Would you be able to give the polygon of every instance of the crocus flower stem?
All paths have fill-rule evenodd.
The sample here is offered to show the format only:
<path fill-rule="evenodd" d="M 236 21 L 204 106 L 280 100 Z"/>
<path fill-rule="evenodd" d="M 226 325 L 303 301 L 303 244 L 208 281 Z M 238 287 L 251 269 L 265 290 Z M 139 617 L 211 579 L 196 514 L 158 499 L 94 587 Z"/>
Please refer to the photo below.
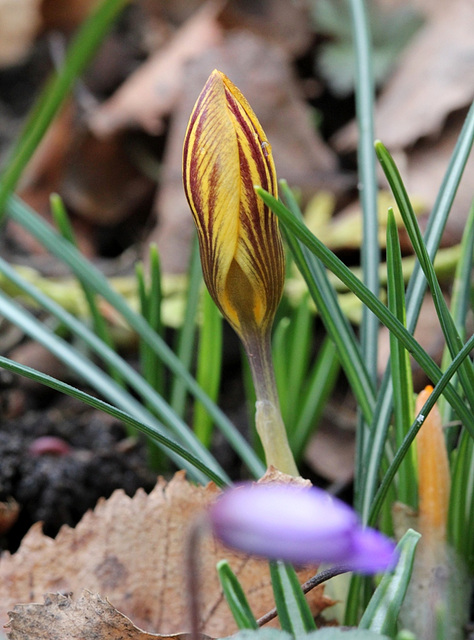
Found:
<path fill-rule="evenodd" d="M 251 371 L 257 398 L 256 407 L 256 428 L 264 449 L 267 463 L 288 475 L 299 476 L 298 470 L 290 448 L 284 423 L 281 414 L 274 372 L 270 335 L 269 331 L 263 334 L 256 332 L 251 336 L 246 337 L 243 341 Z"/>

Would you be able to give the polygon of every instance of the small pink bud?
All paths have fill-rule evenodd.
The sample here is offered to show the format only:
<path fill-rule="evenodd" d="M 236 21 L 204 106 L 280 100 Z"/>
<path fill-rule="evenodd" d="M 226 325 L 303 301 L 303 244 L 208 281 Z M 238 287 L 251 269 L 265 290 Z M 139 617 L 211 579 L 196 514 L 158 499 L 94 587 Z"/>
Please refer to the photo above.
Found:
<path fill-rule="evenodd" d="M 59 456 L 64 456 L 70 453 L 71 449 L 70 445 L 66 441 L 61 438 L 53 436 L 43 436 L 35 439 L 30 445 L 28 449 L 29 454 L 36 457 L 36 456 L 51 455 L 61 457 Z"/>

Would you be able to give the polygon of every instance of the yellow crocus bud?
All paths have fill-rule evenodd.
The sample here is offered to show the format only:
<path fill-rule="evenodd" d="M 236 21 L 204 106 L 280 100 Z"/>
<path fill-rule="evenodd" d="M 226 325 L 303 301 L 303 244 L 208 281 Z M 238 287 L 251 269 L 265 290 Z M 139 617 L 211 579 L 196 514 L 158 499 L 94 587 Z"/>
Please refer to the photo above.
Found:
<path fill-rule="evenodd" d="M 257 330 L 265 332 L 271 325 L 282 294 L 284 281 L 284 254 L 276 217 L 255 193 L 254 185 L 260 186 L 277 197 L 276 174 L 270 147 L 262 128 L 246 99 L 223 73 L 214 69 L 205 85 L 192 112 L 185 137 L 183 155 L 183 173 L 185 192 L 197 227 L 204 278 L 212 297 L 224 316 L 243 339 L 248 333 Z"/>
<path fill-rule="evenodd" d="M 285 265 L 283 248 L 277 218 L 254 191 L 257 185 L 277 197 L 277 179 L 270 145 L 249 103 L 233 83 L 220 71 L 214 70 L 207 81 L 193 109 L 185 136 L 183 152 L 183 177 L 185 193 L 197 227 L 204 280 L 215 303 L 242 340 L 249 359 L 257 394 L 257 427 L 266 453 L 267 461 L 286 473 L 297 474 L 280 414 L 270 350 L 270 333 L 275 313 L 283 292 Z"/>

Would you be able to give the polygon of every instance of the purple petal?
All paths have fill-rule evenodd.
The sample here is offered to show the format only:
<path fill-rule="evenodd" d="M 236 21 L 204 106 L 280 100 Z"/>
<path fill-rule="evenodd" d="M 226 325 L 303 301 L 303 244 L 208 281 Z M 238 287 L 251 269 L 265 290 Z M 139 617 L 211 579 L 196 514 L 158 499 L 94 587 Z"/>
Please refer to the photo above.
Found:
<path fill-rule="evenodd" d="M 394 544 L 382 535 L 373 529 L 362 529 L 354 511 L 344 503 L 319 489 L 277 484 L 261 485 L 246 484 L 226 491 L 211 508 L 209 516 L 214 535 L 226 545 L 244 552 L 273 559 L 279 559 L 298 564 L 347 564 L 352 570 L 367 573 L 372 573 L 387 569 L 394 561 Z"/>
<path fill-rule="evenodd" d="M 357 518 L 348 506 L 316 488 L 309 489 L 284 485 L 268 485 L 252 486 L 248 485 L 226 491 L 211 509 L 211 520 L 214 533 L 225 544 L 245 552 L 270 558 L 276 558 L 302 564 L 311 563 L 329 562 L 333 563 L 345 559 L 353 546 L 352 539 L 354 529 L 358 526 Z"/>
<path fill-rule="evenodd" d="M 360 528 L 353 533 L 353 540 L 354 546 L 347 563 L 351 568 L 355 572 L 370 574 L 392 569 L 396 562 L 395 546 L 393 542 L 376 530 L 368 528 L 364 529 Z"/>

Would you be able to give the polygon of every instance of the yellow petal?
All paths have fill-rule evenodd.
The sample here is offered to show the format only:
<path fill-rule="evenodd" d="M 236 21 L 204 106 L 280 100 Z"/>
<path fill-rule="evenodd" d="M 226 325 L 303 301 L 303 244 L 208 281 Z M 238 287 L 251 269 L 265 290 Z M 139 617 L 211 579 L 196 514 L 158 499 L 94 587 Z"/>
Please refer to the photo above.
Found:
<path fill-rule="evenodd" d="M 185 192 L 197 226 L 204 277 L 212 297 L 225 316 L 241 336 L 251 330 L 266 331 L 270 325 L 281 297 L 284 275 L 284 259 L 281 238 L 276 217 L 255 193 L 254 185 L 260 186 L 277 196 L 276 176 L 270 146 L 258 121 L 246 99 L 224 74 L 216 70 L 210 76 L 193 109 L 186 133 L 183 152 L 183 175 Z"/>

